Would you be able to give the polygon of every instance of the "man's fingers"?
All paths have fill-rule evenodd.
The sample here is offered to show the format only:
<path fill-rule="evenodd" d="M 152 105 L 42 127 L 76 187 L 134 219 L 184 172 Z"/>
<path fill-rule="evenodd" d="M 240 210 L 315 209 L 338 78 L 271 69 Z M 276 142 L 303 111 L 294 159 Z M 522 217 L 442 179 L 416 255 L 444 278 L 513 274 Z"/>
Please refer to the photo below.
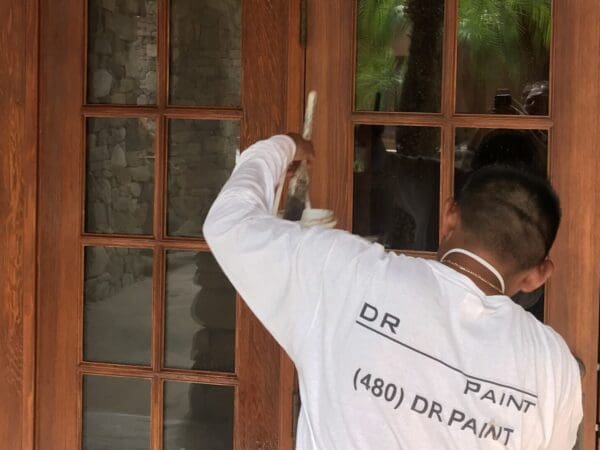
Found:
<path fill-rule="evenodd" d="M 310 161 L 314 159 L 314 150 L 313 146 L 311 142 L 302 138 L 302 136 L 297 133 L 288 133 L 288 136 L 294 140 L 296 147 L 296 151 L 294 161 L 301 161 L 303 160 Z"/>

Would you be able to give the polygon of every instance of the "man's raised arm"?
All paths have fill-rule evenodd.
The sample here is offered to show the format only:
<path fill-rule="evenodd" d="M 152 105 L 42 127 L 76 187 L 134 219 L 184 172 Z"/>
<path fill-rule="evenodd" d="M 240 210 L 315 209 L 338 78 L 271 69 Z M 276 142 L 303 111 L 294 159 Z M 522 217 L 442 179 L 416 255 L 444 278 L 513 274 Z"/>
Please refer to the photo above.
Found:
<path fill-rule="evenodd" d="M 275 186 L 294 156 L 295 144 L 293 139 L 287 136 L 275 136 L 270 139 L 258 142 L 244 151 L 231 177 L 212 206 L 204 225 L 204 236 L 224 272 L 252 310 L 290 355 L 294 359 L 299 355 L 304 338 L 310 330 L 323 293 L 322 289 L 325 278 L 335 279 L 338 273 L 349 269 L 352 260 L 371 247 L 368 242 L 342 231 L 319 228 L 303 228 L 300 224 L 279 219 L 272 215 Z"/>

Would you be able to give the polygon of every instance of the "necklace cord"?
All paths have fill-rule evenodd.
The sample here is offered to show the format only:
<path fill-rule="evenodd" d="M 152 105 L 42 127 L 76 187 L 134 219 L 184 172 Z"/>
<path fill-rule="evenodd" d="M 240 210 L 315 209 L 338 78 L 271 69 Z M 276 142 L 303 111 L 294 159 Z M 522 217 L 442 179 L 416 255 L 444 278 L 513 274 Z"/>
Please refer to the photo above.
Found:
<path fill-rule="evenodd" d="M 449 261 L 447 262 L 474 276 L 489 285 L 502 294 L 505 294 L 505 284 L 504 279 L 498 270 L 490 263 L 481 257 L 465 249 L 459 248 L 452 248 L 445 253 L 440 259 L 440 262 L 444 262 L 447 257 L 451 254 L 456 253 L 462 254 L 475 260 L 491 272 L 496 277 L 500 284 L 500 289 L 479 275 L 467 269 L 453 261 Z"/>
<path fill-rule="evenodd" d="M 451 260 L 448 260 L 444 262 L 446 263 L 456 267 L 458 269 L 471 275 L 475 277 L 492 288 L 496 291 L 500 293 L 502 293 L 501 289 L 497 286 L 492 283 L 473 271 L 470 270 Z"/>

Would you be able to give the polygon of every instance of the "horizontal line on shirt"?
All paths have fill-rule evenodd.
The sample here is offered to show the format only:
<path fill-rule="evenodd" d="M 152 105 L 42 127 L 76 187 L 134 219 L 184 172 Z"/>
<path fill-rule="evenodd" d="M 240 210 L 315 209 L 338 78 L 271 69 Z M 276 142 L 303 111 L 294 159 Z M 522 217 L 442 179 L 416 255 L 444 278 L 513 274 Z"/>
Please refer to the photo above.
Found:
<path fill-rule="evenodd" d="M 365 328 L 391 341 L 417 353 L 441 364 L 446 367 L 462 375 L 466 378 L 484 382 L 501 387 L 513 390 L 530 396 L 538 399 L 537 395 L 520 388 L 500 383 L 468 374 L 458 368 L 453 366 L 438 358 L 428 354 L 409 345 L 375 329 L 372 328 L 368 325 L 356 320 L 356 323 Z"/>

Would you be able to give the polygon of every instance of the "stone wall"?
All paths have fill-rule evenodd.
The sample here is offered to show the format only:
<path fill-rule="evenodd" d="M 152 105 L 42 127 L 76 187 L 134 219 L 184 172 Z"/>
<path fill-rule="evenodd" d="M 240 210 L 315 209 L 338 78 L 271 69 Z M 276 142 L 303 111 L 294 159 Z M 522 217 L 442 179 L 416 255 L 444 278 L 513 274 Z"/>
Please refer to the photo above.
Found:
<path fill-rule="evenodd" d="M 155 122 L 144 119 L 90 119 L 88 130 L 88 162 L 86 231 L 102 233 L 152 234 L 153 145 L 155 134 Z M 202 106 L 239 106 L 241 102 L 241 0 L 208 1 L 170 0 L 170 100 L 172 104 Z M 157 13 L 156 0 L 91 0 L 89 10 L 88 101 L 98 103 L 146 105 L 156 103 L 156 57 Z M 169 125 L 168 193 L 168 233 L 177 236 L 201 236 L 201 227 L 209 207 L 231 172 L 239 144 L 239 122 L 172 120 Z"/>
<path fill-rule="evenodd" d="M 230 174 L 235 164 L 236 151 L 239 147 L 239 122 L 226 121 L 171 120 L 169 128 L 169 150 L 167 188 L 168 215 L 167 220 L 169 236 L 201 236 L 203 222 L 212 203 Z"/>
<path fill-rule="evenodd" d="M 156 130 L 156 122 L 152 119 L 88 118 L 87 137 L 86 213 L 86 231 L 101 233 L 152 234 L 153 216 L 154 160 L 154 145 Z"/>
<path fill-rule="evenodd" d="M 132 104 L 143 105 L 156 103 L 157 11 L 156 0 L 91 0 L 89 4 L 88 69 L 88 102 L 94 103 Z"/>
<path fill-rule="evenodd" d="M 186 0 L 171 0 L 171 9 L 170 100 L 172 104 L 204 106 L 240 106 L 241 66 L 241 0 L 221 0 L 217 1 L 203 0 L 194 1 Z"/>
<path fill-rule="evenodd" d="M 170 12 L 170 103 L 177 105 L 210 106 L 241 106 L 241 0 L 208 1 L 172 0 Z M 95 103 L 146 105 L 157 103 L 157 0 L 91 0 L 89 4 L 88 71 L 88 102 Z"/>
<path fill-rule="evenodd" d="M 115 247 L 87 247 L 85 253 L 85 303 L 102 301 L 116 294 L 122 289 L 131 285 L 138 281 L 152 276 L 153 258 L 151 249 L 135 249 Z"/>

